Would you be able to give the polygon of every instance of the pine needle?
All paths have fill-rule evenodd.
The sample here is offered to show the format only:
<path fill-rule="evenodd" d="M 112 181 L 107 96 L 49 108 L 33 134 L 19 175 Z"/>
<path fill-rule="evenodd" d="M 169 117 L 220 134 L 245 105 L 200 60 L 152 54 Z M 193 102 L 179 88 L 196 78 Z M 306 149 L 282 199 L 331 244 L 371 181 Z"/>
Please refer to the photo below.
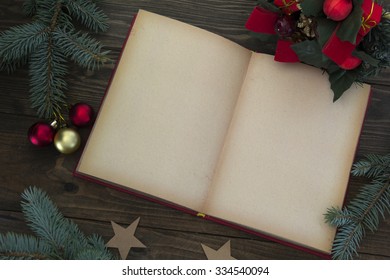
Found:
<path fill-rule="evenodd" d="M 64 217 L 56 206 L 50 199 L 45 192 L 35 187 L 29 187 L 23 192 L 22 196 L 23 200 L 21 204 L 26 221 L 36 236 L 23 235 L 10 232 L 4 234 L 0 234 L 0 259 L 101 259 L 114 259 L 114 257 L 106 247 L 102 238 L 96 235 L 89 236 L 85 236 L 74 222 Z"/>
<path fill-rule="evenodd" d="M 353 259 L 367 230 L 373 232 L 378 229 L 381 217 L 383 220 L 386 214 L 390 213 L 390 154 L 385 156 L 375 155 L 368 155 L 363 159 L 353 165 L 352 174 L 358 176 L 364 176 L 372 179 L 371 183 L 364 185 L 355 198 L 350 201 L 343 209 L 330 208 L 325 215 L 325 222 L 338 228 L 338 230 L 333 244 L 332 255 L 333 259 Z"/>
<path fill-rule="evenodd" d="M 96 32 L 101 31 L 106 31 L 108 28 L 107 20 L 108 20 L 107 16 L 96 6 L 96 4 L 91 1 L 79 0 L 67 1 L 67 7 L 69 10 L 70 14 L 76 18 L 83 24 L 88 28 Z"/>
<path fill-rule="evenodd" d="M 35 237 L 21 234 L 9 233 L 2 235 L 0 233 L 0 260 L 11 259 L 27 260 L 34 259 L 46 259 L 50 253 L 50 249 L 47 243 L 41 241 Z"/>
<path fill-rule="evenodd" d="M 82 67 L 89 69 L 96 69 L 108 61 L 107 54 L 109 52 L 101 52 L 102 47 L 100 43 L 85 33 L 77 32 L 75 33 L 71 32 L 67 32 L 61 29 L 57 29 L 53 34 L 56 45 L 63 50 L 64 55 L 72 60 Z"/>
<path fill-rule="evenodd" d="M 86 33 L 77 32 L 72 21 L 78 21 L 94 32 L 108 30 L 108 18 L 97 6 L 92 0 L 26 0 L 23 6 L 24 12 L 33 18 L 33 22 L 13 27 L 0 33 L 0 70 L 11 72 L 29 62 L 30 94 L 32 108 L 35 108 L 39 117 L 52 120 L 61 115 L 61 110 L 66 107 L 66 85 L 65 78 L 68 73 L 67 58 L 90 70 L 95 70 L 105 63 L 110 61 L 108 57 L 108 51 L 101 51 L 103 46 Z"/>

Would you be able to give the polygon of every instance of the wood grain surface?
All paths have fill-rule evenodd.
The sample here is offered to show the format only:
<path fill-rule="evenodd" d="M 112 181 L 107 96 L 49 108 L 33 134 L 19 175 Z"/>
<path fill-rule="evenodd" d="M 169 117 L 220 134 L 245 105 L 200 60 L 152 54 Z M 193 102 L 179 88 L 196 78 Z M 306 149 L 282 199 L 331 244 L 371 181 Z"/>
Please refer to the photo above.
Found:
<path fill-rule="evenodd" d="M 31 233 L 24 221 L 20 206 L 20 194 L 28 186 L 35 185 L 46 191 L 65 216 L 74 220 L 86 234 L 98 233 L 106 242 L 114 235 L 110 222 L 112 220 L 123 226 L 131 224 L 136 218 L 141 217 L 136 235 L 148 248 L 132 248 L 127 259 L 207 259 L 200 244 L 202 243 L 216 250 L 230 239 L 232 256 L 237 259 L 318 259 L 316 256 L 297 250 L 196 217 L 74 177 L 72 173 L 82 150 L 70 155 L 63 155 L 57 152 L 54 147 L 38 148 L 31 145 L 27 139 L 27 129 L 38 120 L 36 113 L 30 106 L 28 68 L 24 66 L 11 75 L 0 71 L 0 232 L 14 231 L 20 233 Z M 257 1 L 251 0 L 109 0 L 99 1 L 99 5 L 109 17 L 110 28 L 106 33 L 94 35 L 111 51 L 110 56 L 113 61 L 117 60 L 131 22 L 138 9 L 144 9 L 180 20 L 216 33 L 255 51 L 272 53 L 273 46 L 263 44 L 250 36 L 244 25 Z M 373 94 L 357 153 L 357 159 L 368 153 L 386 154 L 390 152 L 390 72 L 388 71 L 369 81 L 373 86 Z M 70 64 L 70 72 L 66 79 L 68 83 L 68 103 L 87 102 L 97 111 L 115 64 L 106 65 L 98 71 L 92 72 Z M 367 234 L 359 250 L 359 259 L 390 259 L 390 221 L 387 216 L 387 220 L 381 221 L 379 231 Z M 1 0 L 0 5 L 0 31 L 31 20 L 22 13 L 22 0 Z M 351 199 L 366 181 L 351 177 L 347 199 Z M 81 128 L 80 133 L 84 143 L 90 130 Z"/>

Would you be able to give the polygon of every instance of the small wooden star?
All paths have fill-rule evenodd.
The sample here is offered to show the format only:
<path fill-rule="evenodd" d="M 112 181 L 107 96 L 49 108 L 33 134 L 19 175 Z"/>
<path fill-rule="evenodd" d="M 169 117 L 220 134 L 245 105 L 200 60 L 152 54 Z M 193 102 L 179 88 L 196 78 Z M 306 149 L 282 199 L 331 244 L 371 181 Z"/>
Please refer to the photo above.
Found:
<path fill-rule="evenodd" d="M 115 234 L 113 238 L 110 239 L 106 245 L 108 247 L 118 248 L 120 255 L 122 259 L 126 259 L 129 252 L 132 247 L 145 248 L 146 246 L 137 239 L 134 235 L 139 222 L 140 218 L 139 218 L 126 228 L 124 228 L 112 221 L 111 222 L 113 229 Z"/>
<path fill-rule="evenodd" d="M 236 259 L 231 256 L 231 251 L 230 240 L 217 250 L 215 250 L 205 245 L 201 244 L 202 247 L 206 255 L 208 260 L 234 260 Z"/>

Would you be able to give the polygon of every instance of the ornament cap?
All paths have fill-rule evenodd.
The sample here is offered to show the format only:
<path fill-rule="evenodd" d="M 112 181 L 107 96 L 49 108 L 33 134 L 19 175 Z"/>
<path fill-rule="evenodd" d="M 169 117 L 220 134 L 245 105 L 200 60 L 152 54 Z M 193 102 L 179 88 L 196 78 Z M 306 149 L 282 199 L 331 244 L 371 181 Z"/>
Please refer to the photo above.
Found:
<path fill-rule="evenodd" d="M 53 122 L 49 125 L 53 128 L 56 129 L 58 128 L 58 122 L 59 121 L 56 120 L 52 121 Z"/>

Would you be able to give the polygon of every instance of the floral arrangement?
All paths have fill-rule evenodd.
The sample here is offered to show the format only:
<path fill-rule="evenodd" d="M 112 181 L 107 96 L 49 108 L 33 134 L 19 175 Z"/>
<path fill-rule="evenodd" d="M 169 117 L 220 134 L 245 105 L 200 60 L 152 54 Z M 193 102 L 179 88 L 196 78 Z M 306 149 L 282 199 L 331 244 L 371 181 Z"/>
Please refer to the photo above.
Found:
<path fill-rule="evenodd" d="M 281 62 L 302 62 L 325 70 L 329 75 L 330 86 L 334 93 L 334 101 L 341 97 L 344 92 L 355 82 L 359 83 L 363 82 L 369 77 L 377 75 L 390 65 L 390 56 L 389 52 L 390 46 L 390 14 L 378 1 L 366 0 L 261 0 L 250 16 L 246 24 L 246 28 L 252 31 L 254 35 L 270 43 L 276 39 L 275 60 Z"/>

